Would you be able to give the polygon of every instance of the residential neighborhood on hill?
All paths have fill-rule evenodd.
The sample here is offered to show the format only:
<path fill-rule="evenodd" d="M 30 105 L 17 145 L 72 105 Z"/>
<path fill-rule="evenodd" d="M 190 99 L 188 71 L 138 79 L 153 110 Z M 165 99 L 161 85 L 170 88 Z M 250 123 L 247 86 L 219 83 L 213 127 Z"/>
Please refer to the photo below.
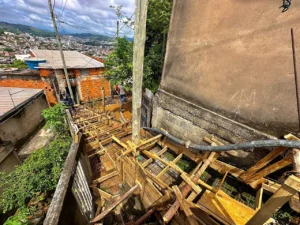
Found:
<path fill-rule="evenodd" d="M 298 74 L 300 59 L 300 1 L 285 0 L 271 1 L 137 0 L 112 0 L 108 1 L 86 0 L 0 0 L 0 33 L 0 225 L 300 225 L 300 87 Z"/>
<path fill-rule="evenodd" d="M 55 36 L 53 32 L 45 31 L 40 30 L 29 26 L 17 24 L 12 24 L 0 22 L 0 65 L 11 64 L 17 59 L 16 55 L 25 55 L 29 53 L 29 49 L 39 49 L 58 50 L 58 44 Z M 100 58 L 105 59 L 109 53 L 111 53 L 114 47 L 115 41 L 114 39 L 106 36 L 84 33 L 82 34 L 62 35 L 62 46 L 64 50 L 74 50 L 78 51 L 83 54 Z"/>

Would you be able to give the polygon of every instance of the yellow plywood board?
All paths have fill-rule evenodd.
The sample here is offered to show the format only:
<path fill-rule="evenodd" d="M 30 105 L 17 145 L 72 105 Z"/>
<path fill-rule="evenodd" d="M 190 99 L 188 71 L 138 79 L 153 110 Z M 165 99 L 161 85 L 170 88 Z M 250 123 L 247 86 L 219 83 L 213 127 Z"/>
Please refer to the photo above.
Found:
<path fill-rule="evenodd" d="M 228 196 L 228 198 L 219 196 L 214 193 L 207 190 L 206 190 L 200 199 L 198 203 L 208 213 L 222 221 L 226 222 L 229 224 L 238 225 L 242 225 L 246 224 L 249 219 L 255 214 L 255 210 L 233 199 Z"/>

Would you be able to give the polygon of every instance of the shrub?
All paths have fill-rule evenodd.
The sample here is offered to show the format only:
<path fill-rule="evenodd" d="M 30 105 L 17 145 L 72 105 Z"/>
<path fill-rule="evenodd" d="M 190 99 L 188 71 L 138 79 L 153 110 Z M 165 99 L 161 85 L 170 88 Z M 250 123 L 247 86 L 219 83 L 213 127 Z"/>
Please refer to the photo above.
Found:
<path fill-rule="evenodd" d="M 25 206 L 28 201 L 39 193 L 54 191 L 58 181 L 69 149 L 71 144 L 71 138 L 68 137 L 63 139 L 59 138 L 56 139 L 51 142 L 48 147 L 39 150 L 28 157 L 21 166 L 17 166 L 15 170 L 9 173 L 0 173 L 0 187 L 5 188 L 0 198 L 0 206 L 4 213 L 9 210 Z"/>
<path fill-rule="evenodd" d="M 59 134 L 66 134 L 68 131 L 66 120 L 66 115 L 65 111 L 66 107 L 63 104 L 59 103 L 60 104 L 56 104 L 54 107 L 48 108 L 42 111 L 42 114 L 46 120 L 48 125 L 53 129 Z"/>

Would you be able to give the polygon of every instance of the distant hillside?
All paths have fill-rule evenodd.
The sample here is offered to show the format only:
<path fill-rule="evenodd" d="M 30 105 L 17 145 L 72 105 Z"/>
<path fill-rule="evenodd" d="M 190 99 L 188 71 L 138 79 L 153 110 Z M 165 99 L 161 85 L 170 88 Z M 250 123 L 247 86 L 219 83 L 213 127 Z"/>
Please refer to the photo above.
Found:
<path fill-rule="evenodd" d="M 18 34 L 23 33 L 28 33 L 35 36 L 46 37 L 53 37 L 55 36 L 54 32 L 47 31 L 38 29 L 34 27 L 29 26 L 20 24 L 13 24 L 4 22 L 0 22 L 0 34 L 1 32 L 1 31 L 5 31 Z M 87 39 L 91 39 L 91 41 L 113 41 L 114 39 L 110 37 L 103 35 L 99 35 L 87 33 L 82 33 L 68 34 L 61 34 L 63 35 L 67 35 L 71 36 L 76 37 Z"/>
<path fill-rule="evenodd" d="M 76 37 L 90 39 L 94 41 L 113 41 L 114 39 L 110 37 L 103 35 L 94 34 L 88 33 L 77 33 L 73 34 L 70 34 L 71 36 Z"/>
<path fill-rule="evenodd" d="M 48 31 L 40 30 L 34 27 L 29 26 L 20 24 L 13 24 L 4 22 L 0 22 L 0 30 L 1 30 L 17 34 L 24 33 L 28 33 L 35 36 L 46 37 L 51 37 L 55 36 L 53 32 Z"/>

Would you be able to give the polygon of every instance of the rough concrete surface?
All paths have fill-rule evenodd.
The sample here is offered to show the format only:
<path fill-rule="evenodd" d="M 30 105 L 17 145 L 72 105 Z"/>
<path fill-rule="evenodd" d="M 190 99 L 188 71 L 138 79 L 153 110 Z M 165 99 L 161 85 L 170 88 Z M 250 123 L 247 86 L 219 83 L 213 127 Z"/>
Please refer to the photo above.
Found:
<path fill-rule="evenodd" d="M 279 8 L 282 4 L 282 0 L 263 1 L 227 0 L 208 1 L 192 0 L 175 0 L 174 5 L 168 40 L 166 57 L 161 85 L 161 89 L 234 120 L 259 130 L 279 137 L 291 131 L 298 131 L 298 121 L 292 55 L 290 28 L 294 27 L 297 58 L 299 70 L 300 56 L 300 1 L 293 1 L 290 9 L 283 14 Z"/>
<path fill-rule="evenodd" d="M 52 129 L 43 127 L 42 129 L 37 132 L 27 144 L 23 147 L 19 153 L 20 158 L 24 159 L 28 157 L 29 155 L 42 148 L 48 145 L 49 142 L 54 138 L 55 134 L 55 133 Z"/>
<path fill-rule="evenodd" d="M 41 115 L 41 111 L 46 108 L 48 108 L 48 104 L 44 95 L 43 95 L 33 100 L 26 105 L 15 114 L 5 121 L 0 124 L 0 139 L 3 141 L 10 141 L 17 146 L 19 146 L 25 142 L 37 129 L 41 125 L 44 120 L 43 116 Z"/>

